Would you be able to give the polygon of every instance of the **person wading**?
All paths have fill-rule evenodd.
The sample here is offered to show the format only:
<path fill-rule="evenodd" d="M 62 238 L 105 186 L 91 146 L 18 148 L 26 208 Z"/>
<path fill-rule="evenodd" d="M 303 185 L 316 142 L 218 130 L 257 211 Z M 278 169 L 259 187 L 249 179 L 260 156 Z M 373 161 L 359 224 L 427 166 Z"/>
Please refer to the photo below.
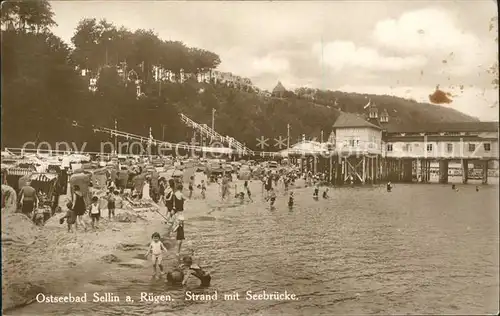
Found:
<path fill-rule="evenodd" d="M 178 245 L 177 255 L 179 258 L 182 245 L 184 238 L 184 214 L 183 216 L 185 198 L 182 193 L 183 186 L 180 183 L 176 188 L 176 190 L 173 196 L 174 205 L 175 219 L 174 230 L 176 233 L 177 247 Z"/>

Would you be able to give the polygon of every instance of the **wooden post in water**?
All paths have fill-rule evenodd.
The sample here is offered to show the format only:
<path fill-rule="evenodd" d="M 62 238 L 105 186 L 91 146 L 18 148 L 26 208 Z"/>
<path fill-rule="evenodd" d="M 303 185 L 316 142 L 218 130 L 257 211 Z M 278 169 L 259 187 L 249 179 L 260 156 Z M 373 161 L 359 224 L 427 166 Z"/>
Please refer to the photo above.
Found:
<path fill-rule="evenodd" d="M 365 184 L 366 180 L 366 158 L 363 154 L 363 174 L 361 176 L 362 182 L 361 180 L 362 184 Z"/>
<path fill-rule="evenodd" d="M 391 160 L 390 158 L 386 158 L 385 165 L 385 181 L 389 181 L 392 180 L 391 177 L 391 169 L 392 167 Z"/>
<path fill-rule="evenodd" d="M 488 165 L 489 161 L 488 160 L 484 160 L 486 161 L 483 161 L 483 169 L 482 180 L 482 184 L 488 184 Z"/>
<path fill-rule="evenodd" d="M 420 176 L 420 182 L 424 183 L 425 179 L 424 180 L 425 174 L 424 170 L 425 168 L 425 162 L 422 158 L 420 161 L 420 173 L 419 178 Z"/>
<path fill-rule="evenodd" d="M 372 183 L 373 185 L 376 181 L 376 158 L 374 157 L 370 158 L 372 159 Z"/>
<path fill-rule="evenodd" d="M 428 164 L 427 175 L 428 173 L 427 178 L 427 182 L 430 183 L 431 167 L 431 160 L 428 160 Z"/>
<path fill-rule="evenodd" d="M 384 167 L 383 165 L 384 171 L 384 181 L 390 180 L 389 179 L 389 165 L 387 161 L 389 159 L 385 158 L 384 159 Z"/>
<path fill-rule="evenodd" d="M 422 161 L 422 181 L 423 183 L 427 183 L 427 161 L 428 160 L 424 159 Z"/>
<path fill-rule="evenodd" d="M 448 182 L 448 160 L 444 159 L 443 159 L 439 161 L 439 183 L 443 184 L 447 184 Z"/>
<path fill-rule="evenodd" d="M 343 177 L 342 162 L 342 158 L 340 154 L 337 156 L 336 171 L 336 185 L 342 185 L 343 183 Z"/>

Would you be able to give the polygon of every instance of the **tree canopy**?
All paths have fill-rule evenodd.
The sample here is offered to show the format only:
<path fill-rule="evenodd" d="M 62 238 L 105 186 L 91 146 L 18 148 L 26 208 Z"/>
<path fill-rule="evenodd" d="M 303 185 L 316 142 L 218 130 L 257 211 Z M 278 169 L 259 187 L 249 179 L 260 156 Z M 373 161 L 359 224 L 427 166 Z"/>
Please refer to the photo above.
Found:
<path fill-rule="evenodd" d="M 117 26 L 105 20 L 84 19 L 79 23 L 71 40 L 72 49 L 48 29 L 55 24 L 50 4 L 47 0 L 5 2 L 2 7 L 2 86 L 3 98 L 2 146 L 19 147 L 25 142 L 34 141 L 87 143 L 86 150 L 100 150 L 100 142 L 109 140 L 107 135 L 93 133 L 93 126 L 113 127 L 116 119 L 119 130 L 147 136 L 151 126 L 155 138 L 176 142 L 191 139 L 193 133 L 180 122 L 178 113 L 182 112 L 199 122 L 210 125 L 213 108 L 217 109 L 215 120 L 216 131 L 224 135 L 230 135 L 255 150 L 256 138 L 261 136 L 272 139 L 279 136 L 286 136 L 287 123 L 291 125 L 291 143 L 305 134 L 311 137 L 319 137 L 322 130 L 327 136 L 340 110 L 352 112 L 361 111 L 366 101 L 364 96 L 328 91 L 297 89 L 295 93 L 288 91 L 280 98 L 269 98 L 258 95 L 249 87 L 228 86 L 217 83 L 199 83 L 195 80 L 181 82 L 160 82 L 153 80 L 153 66 L 162 67 L 179 77 L 180 73 L 201 74 L 214 70 L 222 62 L 217 54 L 200 48 L 189 47 L 180 41 L 163 40 L 152 30 L 130 30 L 122 26 Z M 398 116 L 402 123 L 419 121 L 446 120 L 470 120 L 466 115 L 443 108 L 415 106 L 413 102 L 383 95 L 377 104 L 399 111 Z M 140 79 L 144 96 L 137 99 L 135 79 Z M 89 78 L 98 78 L 95 91 L 89 91 Z M 80 75 L 83 69 L 90 71 L 90 77 Z M 306 94 L 314 94 L 315 98 L 312 103 Z M 272 145 L 268 150 L 278 150 Z"/>

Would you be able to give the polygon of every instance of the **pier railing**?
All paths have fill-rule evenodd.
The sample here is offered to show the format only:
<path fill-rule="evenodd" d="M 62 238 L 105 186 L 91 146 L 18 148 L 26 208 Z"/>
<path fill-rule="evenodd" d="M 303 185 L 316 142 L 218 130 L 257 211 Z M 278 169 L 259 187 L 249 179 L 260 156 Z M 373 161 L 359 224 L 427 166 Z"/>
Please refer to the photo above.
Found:
<path fill-rule="evenodd" d="M 205 124 L 200 124 L 194 121 L 185 115 L 181 113 L 180 116 L 183 123 L 192 128 L 200 132 L 201 134 L 211 138 L 228 144 L 232 148 L 236 149 L 236 151 L 240 153 L 253 155 L 253 151 L 247 148 L 245 145 L 233 138 L 228 136 L 224 136 L 218 133 L 214 130 Z"/>

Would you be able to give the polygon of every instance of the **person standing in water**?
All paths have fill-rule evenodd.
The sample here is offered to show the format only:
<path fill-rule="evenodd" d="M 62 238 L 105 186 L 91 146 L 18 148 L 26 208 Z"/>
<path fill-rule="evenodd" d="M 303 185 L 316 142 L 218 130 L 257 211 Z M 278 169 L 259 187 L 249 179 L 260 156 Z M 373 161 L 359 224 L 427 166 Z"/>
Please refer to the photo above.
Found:
<path fill-rule="evenodd" d="M 194 188 L 194 176 L 191 176 L 189 182 L 189 187 L 188 185 L 189 193 L 189 199 L 193 198 L 192 197 L 193 192 Z"/>
<path fill-rule="evenodd" d="M 173 196 L 175 188 L 175 182 L 173 179 L 169 179 L 167 189 L 166 187 L 165 194 L 164 203 L 167 209 L 167 212 L 166 217 L 169 218 L 173 215 L 174 202 L 173 201 Z"/>
<path fill-rule="evenodd" d="M 290 210 L 293 209 L 294 201 L 294 196 L 293 192 L 294 191 L 290 192 L 288 203 L 288 207 Z"/>
<path fill-rule="evenodd" d="M 228 178 L 225 174 L 222 178 L 221 183 L 221 192 L 222 200 L 226 200 L 225 199 L 229 192 L 229 183 Z"/>
<path fill-rule="evenodd" d="M 176 238 L 178 245 L 178 250 L 177 254 L 179 257 L 183 239 L 184 241 L 184 215 L 183 217 L 184 205 L 185 199 L 182 193 L 183 186 L 180 183 L 176 188 L 176 190 L 173 196 L 174 206 L 174 227 L 173 231 L 176 232 Z"/>
<path fill-rule="evenodd" d="M 273 188 L 271 187 L 270 191 L 269 192 L 270 209 L 274 209 L 275 208 L 274 206 L 276 199 L 276 194 Z"/>
<path fill-rule="evenodd" d="M 163 275 L 164 274 L 162 262 L 162 254 L 163 250 L 166 254 L 167 250 L 164 245 L 160 240 L 160 233 L 156 232 L 152 234 L 152 242 L 151 242 L 148 250 L 145 255 L 146 259 L 150 253 L 152 254 L 153 270 L 153 277 L 155 277 L 157 273 L 157 266 L 159 267 L 161 275 Z"/>
<path fill-rule="evenodd" d="M 244 190 L 245 190 L 250 201 L 253 202 L 252 198 L 251 197 L 251 193 L 248 182 L 249 181 L 245 180 L 244 185 Z"/>
<path fill-rule="evenodd" d="M 206 189 L 207 191 L 205 180 L 201 180 L 201 195 L 203 199 L 206 199 Z"/>
<path fill-rule="evenodd" d="M 176 257 L 180 258 L 181 249 L 184 238 L 185 240 L 184 231 L 184 220 L 185 220 L 184 216 L 182 212 L 176 214 L 176 226 L 174 227 L 174 231 L 176 232 L 177 252 Z"/>

